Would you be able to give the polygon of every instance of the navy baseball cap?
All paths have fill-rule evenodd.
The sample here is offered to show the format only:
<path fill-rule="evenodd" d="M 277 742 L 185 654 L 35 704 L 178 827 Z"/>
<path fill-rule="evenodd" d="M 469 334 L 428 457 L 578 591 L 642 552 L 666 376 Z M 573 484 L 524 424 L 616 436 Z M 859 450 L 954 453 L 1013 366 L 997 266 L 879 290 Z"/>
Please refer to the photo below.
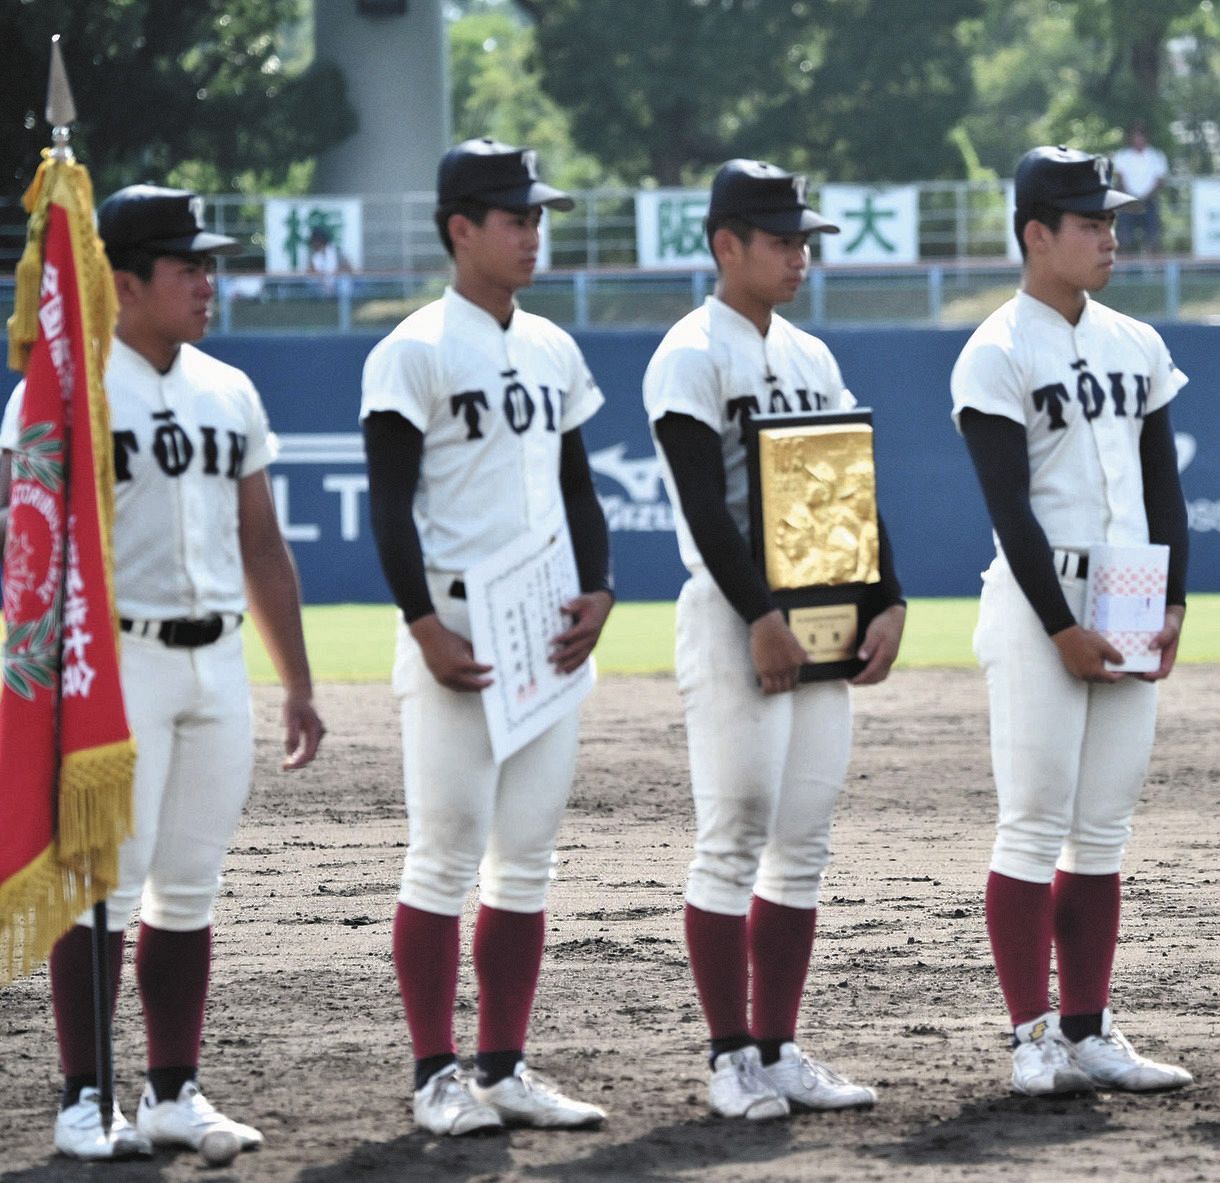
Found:
<path fill-rule="evenodd" d="M 1113 164 L 1107 157 L 1061 146 L 1040 146 L 1025 154 L 1018 163 L 1015 179 L 1015 202 L 1017 209 L 1047 208 L 1079 213 L 1093 213 L 1114 210 L 1138 212 L 1144 204 L 1133 196 L 1111 187 Z"/>
<path fill-rule="evenodd" d="M 98 208 L 98 231 L 110 255 L 137 247 L 149 252 L 173 254 L 198 252 L 229 255 L 241 253 L 242 247 L 236 239 L 206 231 L 202 223 L 203 199 L 191 192 L 141 184 L 124 187 L 106 199 Z"/>
<path fill-rule="evenodd" d="M 573 210 L 575 203 L 568 194 L 538 181 L 537 155 L 534 150 L 515 147 L 484 137 L 461 142 L 444 155 L 438 168 L 437 191 L 438 204 L 444 206 L 460 200 L 474 200 L 495 208 L 514 210 L 543 206 L 563 211 Z"/>
<path fill-rule="evenodd" d="M 722 165 L 713 180 L 706 222 L 710 225 L 729 217 L 737 218 L 752 226 L 776 234 L 810 232 L 839 233 L 839 227 L 823 218 L 805 202 L 806 177 L 788 173 L 768 163 L 745 159 L 733 159 Z"/>

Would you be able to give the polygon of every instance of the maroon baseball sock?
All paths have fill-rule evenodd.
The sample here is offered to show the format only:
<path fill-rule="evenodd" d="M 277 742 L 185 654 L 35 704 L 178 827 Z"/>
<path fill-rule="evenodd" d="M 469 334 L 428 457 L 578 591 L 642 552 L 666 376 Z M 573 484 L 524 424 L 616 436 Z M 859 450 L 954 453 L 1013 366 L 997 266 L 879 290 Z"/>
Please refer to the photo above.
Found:
<path fill-rule="evenodd" d="M 62 1070 L 68 1084 L 64 1096 L 64 1107 L 75 1103 L 82 1087 L 97 1085 L 93 984 L 92 928 L 77 924 L 54 945 L 49 960 L 49 972 L 56 1031 Z M 110 1010 L 113 1017 L 118 993 L 123 957 L 125 933 L 108 932 Z"/>
<path fill-rule="evenodd" d="M 1100 1034 L 1100 1015 L 1108 1004 L 1111 974 L 1119 930 L 1121 891 L 1119 874 L 1087 875 L 1058 871 L 1053 882 L 1055 948 L 1058 971 L 1061 1015 L 1093 1017 L 1096 1028 L 1085 1033 Z"/>
<path fill-rule="evenodd" d="M 478 1054 L 476 1058 L 482 1083 L 487 1086 L 511 1074 L 523 1049 L 541 965 L 545 935 L 545 912 L 519 913 L 480 905 L 473 940 L 473 958 L 479 990 Z"/>
<path fill-rule="evenodd" d="M 734 1043 L 739 1047 L 753 1042 L 749 1032 L 747 1005 L 749 970 L 746 917 L 704 911 L 688 903 L 685 909 L 685 932 L 692 973 L 714 1048 L 733 1050 L 729 1045 Z"/>
<path fill-rule="evenodd" d="M 747 925 L 752 996 L 752 1032 L 762 1051 L 764 1064 L 777 1060 L 779 1046 L 793 1039 L 815 936 L 816 909 L 787 907 L 754 896 Z"/>
<path fill-rule="evenodd" d="M 1049 994 L 1050 961 L 1053 932 L 1053 904 L 1050 884 L 1030 883 L 991 871 L 987 884 L 985 901 L 986 921 L 1000 986 L 1014 1027 L 1050 1011 Z"/>
<path fill-rule="evenodd" d="M 456 1056 L 456 1046 L 453 1035 L 453 1015 L 457 985 L 461 918 L 424 911 L 400 903 L 396 911 L 393 940 L 393 953 L 398 983 L 416 1061 L 444 1055 Z"/>
<path fill-rule="evenodd" d="M 145 1021 L 149 1077 L 158 1101 L 176 1100 L 182 1084 L 195 1076 L 199 1058 L 210 972 L 212 927 L 186 931 L 166 930 L 140 923 L 135 962 Z"/>

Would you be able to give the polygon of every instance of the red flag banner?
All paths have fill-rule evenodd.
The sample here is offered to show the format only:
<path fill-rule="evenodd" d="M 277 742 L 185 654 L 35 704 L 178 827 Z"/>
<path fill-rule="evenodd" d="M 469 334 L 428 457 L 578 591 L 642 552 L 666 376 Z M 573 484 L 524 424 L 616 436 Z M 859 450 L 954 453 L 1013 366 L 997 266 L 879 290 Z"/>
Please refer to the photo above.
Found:
<path fill-rule="evenodd" d="M 81 912 L 107 895 L 117 880 L 118 846 L 131 829 L 134 746 L 125 717 L 118 667 L 117 619 L 112 585 L 113 455 L 103 378 L 115 312 L 113 278 L 94 226 L 92 188 L 84 166 L 47 154 L 24 200 L 30 216 L 27 244 L 18 268 L 15 312 L 9 323 L 9 365 L 26 373 L 17 447 L 13 452 L 9 519 L 3 566 L 4 649 L 0 713 L 0 985 L 35 967 Z"/>

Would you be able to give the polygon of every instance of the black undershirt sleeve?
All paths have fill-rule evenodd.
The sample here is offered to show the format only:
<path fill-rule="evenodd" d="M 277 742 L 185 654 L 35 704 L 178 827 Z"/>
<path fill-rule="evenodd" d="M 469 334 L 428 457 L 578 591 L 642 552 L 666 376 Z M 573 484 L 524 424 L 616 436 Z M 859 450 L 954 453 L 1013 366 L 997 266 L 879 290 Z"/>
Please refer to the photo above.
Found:
<path fill-rule="evenodd" d="M 879 553 L 878 558 L 880 581 L 878 596 L 880 608 L 884 610 L 896 604 L 906 604 L 897 574 L 892 546 L 885 523 L 878 510 Z"/>
<path fill-rule="evenodd" d="M 1059 582 L 1047 536 L 1034 515 L 1030 500 L 1030 477 L 1025 427 L 1012 419 L 967 408 L 960 413 L 960 424 L 1000 545 L 1017 582 L 1039 618 L 1048 636 L 1076 624 Z"/>
<path fill-rule="evenodd" d="M 726 480 L 720 439 L 711 427 L 689 416 L 669 412 L 653 425 L 676 485 L 681 508 L 704 564 L 731 606 L 749 624 L 776 608 L 747 543 L 731 517 L 726 504 Z M 879 521 L 879 561 L 881 581 L 878 591 L 881 609 L 903 602 L 901 588 L 896 574 L 891 544 L 883 521 Z"/>
<path fill-rule="evenodd" d="M 729 513 L 726 502 L 726 480 L 720 438 L 711 427 L 687 415 L 668 413 L 654 423 L 654 429 L 675 482 L 682 512 L 706 568 L 735 611 L 749 624 L 777 608 L 751 555 L 750 548 Z"/>
<path fill-rule="evenodd" d="M 368 471 L 371 524 L 381 564 L 392 595 L 408 624 L 434 612 L 425 574 L 421 545 L 413 514 L 413 503 L 420 473 L 423 449 L 423 433 L 397 412 L 372 412 L 362 422 Z"/>
<path fill-rule="evenodd" d="M 560 486 L 572 540 L 581 591 L 585 593 L 600 591 L 612 592 L 609 539 L 605 517 L 597 497 L 580 430 L 575 428 L 561 435 Z"/>
<path fill-rule="evenodd" d="M 1169 409 L 1166 405 L 1146 417 L 1140 437 L 1140 452 L 1145 508 L 1148 524 L 1150 542 L 1169 545 L 1170 549 L 1166 602 L 1171 605 L 1185 605 L 1189 539 L 1188 518 L 1178 473 L 1176 448 Z"/>

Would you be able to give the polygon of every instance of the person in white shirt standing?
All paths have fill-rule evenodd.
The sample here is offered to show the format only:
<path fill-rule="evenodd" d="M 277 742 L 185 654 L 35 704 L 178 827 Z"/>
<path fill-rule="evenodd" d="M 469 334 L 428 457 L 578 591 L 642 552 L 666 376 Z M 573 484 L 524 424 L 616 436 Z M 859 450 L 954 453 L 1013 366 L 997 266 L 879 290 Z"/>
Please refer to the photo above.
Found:
<path fill-rule="evenodd" d="M 1129 127 L 1126 146 L 1114 154 L 1114 186 L 1136 198 L 1143 206 L 1142 210 L 1136 209 L 1120 213 L 1120 249 L 1129 248 L 1135 253 L 1158 254 L 1161 248 L 1161 225 L 1159 197 L 1169 173 L 1168 161 L 1164 153 L 1148 142 L 1145 125 L 1138 120 Z"/>
<path fill-rule="evenodd" d="M 51 951 L 50 978 L 65 1090 L 53 1137 L 60 1152 L 84 1160 L 149 1154 L 158 1144 L 197 1147 L 217 1128 L 234 1134 L 243 1150 L 258 1147 L 262 1133 L 215 1110 L 197 1086 L 197 1076 L 211 957 L 212 916 L 224 857 L 248 794 L 253 760 L 252 716 L 239 625 L 248 604 L 284 686 L 285 769 L 301 768 L 313 759 L 324 730 L 313 704 L 311 676 L 303 639 L 296 568 L 278 526 L 267 471 L 276 447 L 259 396 L 247 375 L 193 347 L 207 332 L 214 289 L 214 255 L 239 252 L 237 241 L 204 230 L 201 199 L 185 191 L 135 184 L 115 193 L 98 208 L 98 228 L 114 271 L 119 311 L 105 382 L 110 409 L 115 471 L 114 584 L 122 635 L 121 678 L 126 712 L 137 746 L 134 785 L 135 833 L 121 846 L 119 885 L 108 899 L 111 1006 L 117 994 L 126 925 L 138 905 L 141 923 L 134 961 L 147 1033 L 148 1072 L 134 1130 L 117 1110 L 109 1136 L 102 1129 L 97 1099 L 92 992 L 92 913 L 84 915 Z M 23 384 L 11 398 L 0 433 L 0 500 L 5 498 L 11 453 L 21 446 L 18 429 Z"/>
<path fill-rule="evenodd" d="M 401 701 L 405 793 L 410 832 L 394 929 L 394 958 L 415 1061 L 414 1120 L 435 1135 L 462 1135 L 512 1124 L 562 1128 L 595 1124 L 606 1117 L 599 1107 L 564 1096 L 526 1067 L 524 1044 L 543 953 L 546 897 L 554 861 L 554 846 L 576 767 L 579 713 L 575 709 L 497 765 L 479 692 L 499 673 L 474 658 L 464 575 L 470 567 L 561 515 L 570 531 L 582 592 L 563 607 L 572 623 L 553 640 L 552 662 L 560 673 L 572 673 L 589 658 L 611 607 L 608 532 L 595 492 L 580 429 L 604 401 L 575 342 L 564 330 L 517 307 L 515 293 L 533 282 L 543 207 L 571 210 L 572 198 L 538 180 L 535 152 L 483 138 L 457 144 L 439 163 L 436 226 L 456 272 L 443 296 L 409 316 L 373 349 L 364 366 L 361 417 L 368 461 L 371 520 L 382 566 L 401 614 L 393 686 Z M 453 1027 L 463 906 L 477 879 L 480 903 L 472 947 L 479 988 L 476 1074 L 472 1079 L 460 1068 Z"/>
<path fill-rule="evenodd" d="M 1154 742 L 1158 682 L 1173 670 L 1184 613 L 1188 534 L 1168 406 L 1186 382 L 1156 330 L 1090 299 L 1111 277 L 1116 247 L 1113 219 L 1136 199 L 1112 186 L 1108 159 L 1063 147 L 1040 147 L 1023 156 L 1016 173 L 1015 229 L 1024 260 L 1022 288 L 975 331 L 958 358 L 951 377 L 953 418 L 968 446 L 994 527 L 998 555 L 984 574 L 975 646 L 989 692 L 992 763 L 999 810 L 985 899 L 986 921 L 999 982 L 1013 1028 L 1012 1089 L 1032 1096 L 1098 1088 L 1146 1091 L 1188 1085 L 1190 1072 L 1140 1057 L 1113 1024 L 1109 1003 L 1121 903 L 1120 867 Z M 1164 627 L 1152 643 L 1162 656 L 1155 672 L 1135 676 L 1108 669 L 1123 656 L 1100 632 L 1083 624 L 1090 545 L 1135 545 L 1168 544 L 1170 555 Z M 1058 970 L 1058 1008 L 1049 1001 L 1052 949 Z"/>

